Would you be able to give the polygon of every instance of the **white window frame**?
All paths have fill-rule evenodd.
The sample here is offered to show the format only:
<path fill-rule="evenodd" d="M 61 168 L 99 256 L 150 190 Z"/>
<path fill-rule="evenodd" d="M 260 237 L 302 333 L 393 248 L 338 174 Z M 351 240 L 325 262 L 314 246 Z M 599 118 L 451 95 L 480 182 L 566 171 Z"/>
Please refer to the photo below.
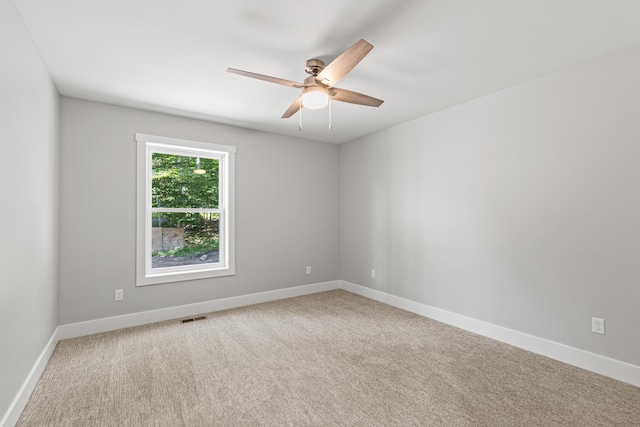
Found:
<path fill-rule="evenodd" d="M 135 137 L 137 145 L 137 209 L 136 254 L 136 286 L 142 286 L 233 275 L 235 274 L 235 158 L 236 148 L 232 146 L 136 133 Z M 152 242 L 152 213 L 162 211 L 183 212 L 202 212 L 219 213 L 219 262 L 153 269 L 151 264 Z M 219 188 L 218 199 L 218 207 L 214 209 L 187 209 L 173 208 L 165 210 L 161 208 L 153 208 L 151 195 L 152 187 L 152 153 L 176 154 L 193 157 L 214 158 L 219 161 L 218 182 Z"/>

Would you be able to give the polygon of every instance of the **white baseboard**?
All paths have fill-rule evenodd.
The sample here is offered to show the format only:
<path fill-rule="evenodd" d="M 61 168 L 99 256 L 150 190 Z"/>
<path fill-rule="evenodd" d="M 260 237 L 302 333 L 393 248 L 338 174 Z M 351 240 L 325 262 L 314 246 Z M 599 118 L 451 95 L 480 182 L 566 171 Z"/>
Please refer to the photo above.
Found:
<path fill-rule="evenodd" d="M 59 339 L 57 335 L 59 329 L 56 328 L 26 378 L 23 384 L 6 412 L 0 421 L 0 427 L 11 427 L 15 426 L 31 395 L 54 350 Z"/>
<path fill-rule="evenodd" d="M 493 324 L 451 312 L 421 303 L 362 286 L 345 281 L 340 281 L 340 287 L 345 290 L 407 311 L 481 335 L 581 368 L 593 372 L 640 387 L 640 366 L 634 365 L 590 352 Z"/>
<path fill-rule="evenodd" d="M 250 305 L 332 290 L 340 289 L 340 281 L 337 280 L 288 288 L 220 299 L 153 310 L 81 322 L 58 326 L 58 339 L 61 340 L 126 328 L 157 322 L 169 320 Z"/>

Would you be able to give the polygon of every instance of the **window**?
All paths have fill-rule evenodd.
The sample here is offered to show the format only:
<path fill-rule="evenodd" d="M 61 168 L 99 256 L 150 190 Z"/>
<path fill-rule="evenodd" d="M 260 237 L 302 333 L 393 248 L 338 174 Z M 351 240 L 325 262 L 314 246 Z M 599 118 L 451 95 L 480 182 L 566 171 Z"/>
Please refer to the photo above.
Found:
<path fill-rule="evenodd" d="M 138 179 L 137 188 L 137 255 L 136 265 L 138 286 L 230 275 L 235 274 L 234 247 L 234 181 L 235 147 L 141 134 L 136 134 Z"/>

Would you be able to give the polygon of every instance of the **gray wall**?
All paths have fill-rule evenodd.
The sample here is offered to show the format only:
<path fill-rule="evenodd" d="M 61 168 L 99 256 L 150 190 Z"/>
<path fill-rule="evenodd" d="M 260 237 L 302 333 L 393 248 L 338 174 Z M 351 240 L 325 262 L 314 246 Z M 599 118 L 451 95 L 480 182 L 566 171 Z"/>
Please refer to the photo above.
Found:
<path fill-rule="evenodd" d="M 338 203 L 339 199 L 338 146 L 275 135 L 190 119 L 62 97 L 61 106 L 60 241 L 60 281 L 59 300 L 60 324 L 70 323 L 154 309 L 338 279 L 339 270 Z M 135 286 L 136 152 L 135 132 L 203 141 L 236 146 L 236 276 L 139 287 Z M 124 302 L 114 302 L 114 289 L 124 288 Z M 311 264 L 313 275 L 307 275 L 304 268 Z"/>
<path fill-rule="evenodd" d="M 57 307 L 57 229 L 58 209 L 57 205 L 58 125 L 59 97 L 16 7 L 11 0 L 0 0 L 0 160 L 0 182 L 2 205 L 0 212 L 1 237 L 0 255 L 0 419 L 2 418 L 56 327 Z"/>
<path fill-rule="evenodd" d="M 341 279 L 640 366 L 638 331 L 640 324 L 640 88 L 640 48 L 634 48 L 407 123 L 341 146 Z M 601 336 L 591 332 L 591 316 L 606 318 L 607 335 Z M 377 279 L 370 279 L 370 269 L 377 269 Z"/>

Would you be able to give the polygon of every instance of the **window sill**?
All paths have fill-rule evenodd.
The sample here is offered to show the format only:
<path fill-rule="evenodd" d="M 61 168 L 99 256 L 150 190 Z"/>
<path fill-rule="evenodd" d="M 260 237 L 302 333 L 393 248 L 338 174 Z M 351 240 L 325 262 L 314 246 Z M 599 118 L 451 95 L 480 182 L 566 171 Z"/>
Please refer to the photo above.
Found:
<path fill-rule="evenodd" d="M 235 275 L 235 269 L 228 267 L 217 267 L 219 268 L 214 268 L 197 271 L 165 271 L 140 277 L 137 278 L 136 286 L 144 286 L 158 284 L 196 280 L 210 278 L 229 276 Z"/>

